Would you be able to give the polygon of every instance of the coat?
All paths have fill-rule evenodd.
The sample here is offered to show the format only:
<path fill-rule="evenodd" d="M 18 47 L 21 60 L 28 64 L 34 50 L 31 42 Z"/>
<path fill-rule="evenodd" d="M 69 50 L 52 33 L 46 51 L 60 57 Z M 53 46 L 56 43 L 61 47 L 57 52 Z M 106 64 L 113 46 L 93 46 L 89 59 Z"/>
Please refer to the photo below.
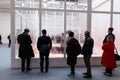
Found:
<path fill-rule="evenodd" d="M 93 37 L 92 39 L 89 35 L 89 37 L 87 37 L 86 36 L 85 41 L 82 48 L 82 54 L 85 55 L 92 55 L 93 51 L 94 43 Z"/>
<path fill-rule="evenodd" d="M 81 47 L 78 41 L 79 40 L 77 40 L 74 38 L 70 39 L 67 43 L 67 47 L 66 49 L 67 55 L 67 64 L 70 65 L 75 65 L 77 61 L 77 57 L 80 53 L 81 51 Z"/>
<path fill-rule="evenodd" d="M 115 40 L 115 35 L 112 33 L 110 33 L 106 35 L 103 41 L 103 43 L 107 42 L 107 38 L 108 36 L 112 36 L 113 38 L 113 43 Z"/>
<path fill-rule="evenodd" d="M 105 42 L 102 47 L 103 52 L 101 62 L 102 65 L 108 68 L 111 68 L 112 69 L 116 67 L 116 61 L 114 53 L 114 50 L 115 46 L 113 42 Z"/>
<path fill-rule="evenodd" d="M 17 36 L 19 37 L 17 39 L 19 46 L 20 44 L 19 49 L 19 53 L 18 57 L 23 58 L 29 58 L 34 57 L 34 53 L 31 45 L 32 43 L 32 41 L 29 35 L 24 33 Z"/>
<path fill-rule="evenodd" d="M 37 48 L 40 52 L 48 52 L 48 54 L 52 47 L 52 41 L 51 38 L 49 36 L 46 36 L 46 35 L 42 36 L 38 38 L 38 41 L 37 41 Z M 44 48 L 46 48 L 45 50 Z M 45 47 L 46 46 L 46 47 Z M 47 48 L 48 48 L 48 49 Z"/>

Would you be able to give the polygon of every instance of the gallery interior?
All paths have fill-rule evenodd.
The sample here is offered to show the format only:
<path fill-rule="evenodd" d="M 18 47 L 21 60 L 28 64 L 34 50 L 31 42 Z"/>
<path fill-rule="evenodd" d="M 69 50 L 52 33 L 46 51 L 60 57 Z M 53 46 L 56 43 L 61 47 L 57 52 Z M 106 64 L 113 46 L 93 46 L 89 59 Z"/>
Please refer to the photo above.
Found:
<path fill-rule="evenodd" d="M 119 53 L 120 51 L 120 26 L 120 10 L 119 6 L 120 0 L 0 0 L 0 25 L 1 23 L 0 31 L 0 35 L 2 35 L 2 43 L 4 44 L 8 44 L 7 36 L 11 33 L 11 38 L 12 42 L 11 47 L 11 68 L 19 68 L 20 66 L 20 60 L 18 57 L 18 50 L 19 46 L 16 39 L 19 34 L 23 32 L 25 28 L 29 28 L 30 30 L 30 35 L 33 42 L 32 47 L 34 51 L 35 56 L 32 60 L 32 67 L 39 67 L 39 53 L 36 46 L 38 37 L 41 35 L 41 31 L 42 29 L 46 29 L 47 31 L 47 35 L 51 36 L 52 42 L 52 48 L 50 52 L 50 67 L 65 67 L 67 66 L 66 61 L 66 43 L 68 36 L 68 32 L 72 30 L 75 34 L 75 38 L 78 39 L 80 44 L 83 45 L 84 39 L 84 32 L 87 30 L 91 32 L 91 35 L 95 42 L 94 45 L 93 53 L 91 61 L 92 66 L 97 66 L 101 65 L 100 62 L 102 54 L 103 51 L 102 51 L 101 47 L 103 43 L 103 40 L 107 32 L 108 27 L 113 27 L 114 29 L 113 33 L 114 33 L 116 37 L 115 41 L 115 45 Z M 84 64 L 82 60 L 83 55 L 79 55 L 78 57 L 78 61 L 77 66 L 84 66 Z M 120 62 L 117 62 L 119 66 Z"/>

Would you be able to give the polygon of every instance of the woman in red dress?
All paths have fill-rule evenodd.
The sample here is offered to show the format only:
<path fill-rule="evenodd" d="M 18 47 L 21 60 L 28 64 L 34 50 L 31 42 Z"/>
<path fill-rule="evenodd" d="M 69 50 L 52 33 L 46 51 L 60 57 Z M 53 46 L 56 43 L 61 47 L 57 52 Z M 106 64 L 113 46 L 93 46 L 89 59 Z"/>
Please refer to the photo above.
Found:
<path fill-rule="evenodd" d="M 116 62 L 114 52 L 115 44 L 114 46 L 113 37 L 112 36 L 108 36 L 107 38 L 107 42 L 104 43 L 102 47 L 103 52 L 101 62 L 102 65 L 105 66 L 105 70 L 104 74 L 108 76 L 112 76 L 112 71 L 115 67 L 116 69 Z"/>

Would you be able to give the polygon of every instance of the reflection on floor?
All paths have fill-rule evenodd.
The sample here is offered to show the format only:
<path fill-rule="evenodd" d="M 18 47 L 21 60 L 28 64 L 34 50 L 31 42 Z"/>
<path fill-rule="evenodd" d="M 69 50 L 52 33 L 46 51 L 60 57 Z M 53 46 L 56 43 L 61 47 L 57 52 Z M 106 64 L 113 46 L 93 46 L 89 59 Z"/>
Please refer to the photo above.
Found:
<path fill-rule="evenodd" d="M 0 58 L 0 80 L 120 80 L 120 66 L 118 66 L 115 70 L 114 68 L 113 75 L 112 77 L 105 76 L 104 73 L 103 75 L 104 69 L 102 66 L 96 67 L 92 67 L 92 72 L 93 78 L 91 79 L 84 79 L 82 73 L 86 71 L 84 70 L 87 68 L 83 67 L 77 67 L 76 70 L 76 74 L 75 78 L 71 78 L 66 75 L 68 74 L 70 70 L 69 71 L 69 67 L 67 68 L 50 68 L 49 72 L 47 73 L 41 73 L 39 69 L 32 69 L 32 71 L 28 73 L 26 72 L 24 72 L 24 73 L 19 70 L 21 69 L 11 69 L 10 66 L 10 48 L 7 47 L 7 45 L 0 45 L 0 55 L 1 53 Z"/>

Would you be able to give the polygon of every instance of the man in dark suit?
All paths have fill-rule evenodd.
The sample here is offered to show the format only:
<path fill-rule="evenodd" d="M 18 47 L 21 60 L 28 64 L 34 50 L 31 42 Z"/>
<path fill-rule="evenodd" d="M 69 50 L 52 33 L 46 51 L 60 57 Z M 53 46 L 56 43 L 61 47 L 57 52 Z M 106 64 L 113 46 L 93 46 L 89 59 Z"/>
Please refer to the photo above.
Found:
<path fill-rule="evenodd" d="M 89 31 L 85 31 L 84 36 L 85 36 L 85 40 L 82 48 L 83 60 L 84 58 L 85 65 L 87 69 L 88 70 L 84 73 L 83 74 L 85 75 L 84 78 L 92 78 L 91 69 L 90 59 L 93 52 L 94 40 L 91 38 L 90 33 Z"/>
<path fill-rule="evenodd" d="M 34 56 L 33 50 L 31 44 L 32 44 L 32 40 L 31 39 L 29 34 L 28 36 L 29 30 L 30 29 L 25 28 L 23 33 L 19 35 L 18 36 L 17 40 L 19 45 L 19 55 L 18 55 L 21 59 L 22 60 L 21 63 L 21 70 L 22 72 L 25 71 L 25 61 L 27 63 L 26 70 L 26 71 L 30 71 L 31 70 L 30 65 L 30 61 L 31 57 L 35 57 Z"/>
<path fill-rule="evenodd" d="M 44 62 L 44 56 L 45 58 L 45 63 L 46 63 L 45 67 L 45 72 L 48 72 L 49 62 L 49 54 L 52 47 L 52 42 L 50 37 L 46 35 L 47 31 L 44 29 L 43 28 L 42 33 L 43 35 L 39 37 L 37 43 L 37 47 L 39 51 L 40 55 L 40 66 L 41 68 L 40 69 L 42 73 L 44 70 L 43 71 L 44 64 L 43 66 Z"/>

